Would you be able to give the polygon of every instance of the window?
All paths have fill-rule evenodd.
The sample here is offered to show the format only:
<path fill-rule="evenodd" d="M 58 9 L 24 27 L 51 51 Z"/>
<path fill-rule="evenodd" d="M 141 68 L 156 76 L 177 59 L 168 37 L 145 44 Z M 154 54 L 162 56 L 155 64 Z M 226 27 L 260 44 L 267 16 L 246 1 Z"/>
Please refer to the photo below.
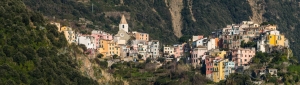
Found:
<path fill-rule="evenodd" d="M 246 61 L 247 61 L 247 59 L 243 60 Z"/>
<path fill-rule="evenodd" d="M 122 28 L 124 28 L 124 25 L 122 25 Z"/>

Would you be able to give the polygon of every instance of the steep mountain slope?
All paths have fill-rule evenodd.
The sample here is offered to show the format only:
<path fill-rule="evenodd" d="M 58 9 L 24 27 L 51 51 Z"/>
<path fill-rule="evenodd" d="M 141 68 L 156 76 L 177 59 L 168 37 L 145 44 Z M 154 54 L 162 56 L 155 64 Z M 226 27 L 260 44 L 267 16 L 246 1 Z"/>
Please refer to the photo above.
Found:
<path fill-rule="evenodd" d="M 92 85 L 97 84 L 97 82 L 90 79 L 81 75 L 81 73 L 75 68 L 79 67 L 72 57 L 70 57 L 70 53 L 64 52 L 62 48 L 68 48 L 63 34 L 58 34 L 56 26 L 46 25 L 42 15 L 38 13 L 27 10 L 25 4 L 20 0 L 0 0 L 0 84 L 3 85 L 18 85 L 16 84 L 26 85 L 30 84 L 35 85 L 44 85 L 51 84 L 60 85 L 64 84 L 71 85 L 85 84 Z"/>
<path fill-rule="evenodd" d="M 181 13 L 183 6 L 183 0 L 165 0 L 166 6 L 168 7 L 171 14 L 172 21 L 172 25 L 174 33 L 177 37 L 181 37 L 182 35 L 181 31 L 182 29 Z"/>
<path fill-rule="evenodd" d="M 274 23 L 278 24 L 279 30 L 286 35 L 286 37 L 291 41 L 289 41 L 291 45 L 290 46 L 292 49 L 294 53 L 294 57 L 295 55 L 299 60 L 300 53 L 296 51 L 299 51 L 300 49 L 300 39 L 297 38 L 299 38 L 300 28 L 300 18 L 299 14 L 300 14 L 299 10 L 300 10 L 299 0 L 264 0 L 264 2 L 259 2 L 261 3 L 265 3 L 266 9 L 265 7 L 266 13 L 262 16 L 269 22 L 276 22 Z"/>
<path fill-rule="evenodd" d="M 291 41 L 291 46 L 293 50 L 299 50 L 300 46 L 299 43 L 300 43 L 299 39 L 296 39 L 299 32 L 299 13 L 299 0 L 173 0 L 175 1 L 169 0 L 89 0 L 89 2 L 81 3 L 75 2 L 78 0 L 24 0 L 27 6 L 31 9 L 42 13 L 47 16 L 53 17 L 54 15 L 58 19 L 64 19 L 73 20 L 74 24 L 78 22 L 78 18 L 83 17 L 94 22 L 94 25 L 98 25 L 100 29 L 113 33 L 117 33 L 117 28 L 120 18 L 120 14 L 124 12 L 129 16 L 128 21 L 130 25 L 130 30 L 135 30 L 150 33 L 150 38 L 160 40 L 162 44 L 169 43 L 176 43 L 181 34 L 185 37 L 187 36 L 201 34 L 208 35 L 215 29 L 219 29 L 227 25 L 227 24 L 238 23 L 245 20 L 252 20 L 259 23 L 267 21 L 268 22 L 274 22 L 279 25 L 279 30 L 284 33 Z M 294 53 L 296 57 L 300 53 Z M 94 28 L 96 27 L 90 26 L 88 28 Z M 179 12 L 182 15 L 178 15 Z"/>

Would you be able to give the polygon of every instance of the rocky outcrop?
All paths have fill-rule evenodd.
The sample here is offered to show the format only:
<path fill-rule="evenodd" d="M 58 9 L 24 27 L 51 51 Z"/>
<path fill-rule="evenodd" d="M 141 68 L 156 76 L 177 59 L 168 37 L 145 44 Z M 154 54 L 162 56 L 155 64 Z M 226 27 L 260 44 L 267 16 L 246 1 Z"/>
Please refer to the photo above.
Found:
<path fill-rule="evenodd" d="M 265 9 L 264 0 L 248 0 L 249 3 L 251 8 L 252 14 L 252 16 L 250 16 L 250 20 L 254 22 L 255 23 L 261 23 L 265 21 L 264 16 L 263 18 L 263 14 L 266 12 Z"/>
<path fill-rule="evenodd" d="M 121 80 L 123 79 L 116 78 L 110 73 L 108 73 L 107 69 L 104 69 L 100 68 L 99 64 L 97 64 L 95 60 L 94 55 L 91 55 L 89 56 L 77 53 L 77 54 L 73 56 L 75 56 L 77 61 L 78 61 L 80 66 L 79 69 L 83 74 L 83 75 L 88 77 L 92 79 L 97 81 L 100 85 L 105 84 L 106 84 L 118 81 L 122 81 L 123 83 L 123 85 L 130 85 L 128 84 L 130 83 L 125 80 Z"/>
<path fill-rule="evenodd" d="M 196 21 L 196 20 L 193 13 L 192 9 L 193 5 L 192 7 L 193 3 L 193 0 L 187 0 L 188 4 L 189 7 L 188 7 L 191 14 L 192 19 L 195 23 Z"/>
<path fill-rule="evenodd" d="M 172 25 L 174 33 L 177 37 L 181 37 L 182 35 L 181 31 L 182 29 L 182 23 L 181 18 L 182 20 L 181 11 L 183 8 L 183 0 L 165 0 L 166 6 L 168 7 L 171 14 L 172 21 Z"/>

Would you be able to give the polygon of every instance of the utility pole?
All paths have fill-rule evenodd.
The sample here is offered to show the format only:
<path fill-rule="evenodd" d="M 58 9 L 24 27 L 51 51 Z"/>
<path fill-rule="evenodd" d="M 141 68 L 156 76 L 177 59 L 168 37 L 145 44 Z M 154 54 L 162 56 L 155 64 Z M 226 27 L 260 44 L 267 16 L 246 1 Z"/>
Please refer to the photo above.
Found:
<path fill-rule="evenodd" d="M 92 4 L 92 15 L 93 13 L 93 2 Z"/>

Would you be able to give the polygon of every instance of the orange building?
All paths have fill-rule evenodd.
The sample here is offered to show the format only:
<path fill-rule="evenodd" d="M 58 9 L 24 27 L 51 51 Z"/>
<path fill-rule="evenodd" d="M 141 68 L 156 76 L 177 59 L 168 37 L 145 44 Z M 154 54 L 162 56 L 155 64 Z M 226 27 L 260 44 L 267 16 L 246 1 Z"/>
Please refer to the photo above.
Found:
<path fill-rule="evenodd" d="M 219 47 L 218 44 L 219 46 L 218 42 L 219 44 L 219 39 L 217 38 L 215 38 L 215 45 L 217 49 Z"/>
<path fill-rule="evenodd" d="M 132 32 L 133 36 L 137 39 L 135 40 L 142 40 L 149 41 L 149 34 L 145 33 L 137 32 L 138 31 L 134 31 Z"/>

